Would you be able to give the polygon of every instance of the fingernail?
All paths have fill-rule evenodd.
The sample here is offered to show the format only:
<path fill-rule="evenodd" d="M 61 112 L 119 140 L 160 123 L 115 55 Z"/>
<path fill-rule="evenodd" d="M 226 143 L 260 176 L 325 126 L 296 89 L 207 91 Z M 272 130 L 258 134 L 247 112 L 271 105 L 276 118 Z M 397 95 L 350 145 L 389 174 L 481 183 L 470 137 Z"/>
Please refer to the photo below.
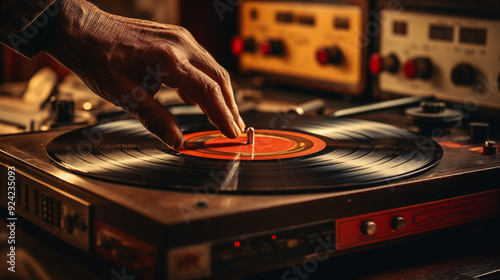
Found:
<path fill-rule="evenodd" d="M 242 117 L 238 115 L 238 124 L 241 131 L 244 131 L 246 127 L 246 125 L 242 118 L 240 118 Z"/>
<path fill-rule="evenodd" d="M 237 121 L 233 121 L 233 130 L 234 136 L 235 138 L 239 136 L 240 135 L 242 131 L 239 127 L 239 125 L 235 122 Z"/>

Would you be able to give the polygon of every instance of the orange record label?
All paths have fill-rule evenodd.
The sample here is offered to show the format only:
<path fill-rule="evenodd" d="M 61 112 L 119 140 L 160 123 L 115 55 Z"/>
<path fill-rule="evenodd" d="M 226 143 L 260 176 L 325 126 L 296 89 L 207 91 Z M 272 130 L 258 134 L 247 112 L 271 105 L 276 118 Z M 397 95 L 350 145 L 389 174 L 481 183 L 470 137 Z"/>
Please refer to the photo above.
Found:
<path fill-rule="evenodd" d="M 247 137 L 245 133 L 241 134 L 237 139 L 231 139 L 226 137 L 218 131 L 207 131 L 191 133 L 184 136 L 185 141 L 184 146 L 177 151 L 184 154 L 200 157 L 217 159 L 240 160 L 266 160 L 290 158 L 303 156 L 318 152 L 322 150 L 326 147 L 326 143 L 322 140 L 314 136 L 297 132 L 273 130 L 257 129 L 255 132 L 254 144 L 247 144 Z"/>

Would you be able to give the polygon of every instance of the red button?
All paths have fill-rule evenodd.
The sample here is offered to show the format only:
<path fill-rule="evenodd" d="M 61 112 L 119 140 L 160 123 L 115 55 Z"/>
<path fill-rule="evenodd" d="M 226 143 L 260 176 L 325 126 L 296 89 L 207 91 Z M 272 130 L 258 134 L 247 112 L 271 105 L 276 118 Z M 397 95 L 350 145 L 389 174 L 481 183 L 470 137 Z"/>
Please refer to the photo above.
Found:
<path fill-rule="evenodd" d="M 383 60 L 381 56 L 377 53 L 374 53 L 370 58 L 369 66 L 370 70 L 370 72 L 374 75 L 378 75 L 383 69 Z"/>
<path fill-rule="evenodd" d="M 406 61 L 403 67 L 403 71 L 405 76 L 409 79 L 412 79 L 416 77 L 418 72 L 416 60 L 411 59 L 407 61 Z"/>
<path fill-rule="evenodd" d="M 234 55 L 240 55 L 244 50 L 244 40 L 237 36 L 233 38 L 231 42 L 231 50 Z"/>
<path fill-rule="evenodd" d="M 272 50 L 271 42 L 270 41 L 266 41 L 261 44 L 261 51 L 264 55 L 268 55 L 271 54 Z"/>
<path fill-rule="evenodd" d="M 318 62 L 319 63 L 323 65 L 328 64 L 333 64 L 337 65 L 341 63 L 342 59 L 342 54 L 340 49 L 336 46 L 332 46 L 332 47 L 325 48 L 321 48 L 316 51 L 316 58 Z"/>
<path fill-rule="evenodd" d="M 316 55 L 317 61 L 321 64 L 327 64 L 329 61 L 330 60 L 329 53 L 326 49 L 322 48 L 323 49 L 319 49 L 316 53 Z"/>

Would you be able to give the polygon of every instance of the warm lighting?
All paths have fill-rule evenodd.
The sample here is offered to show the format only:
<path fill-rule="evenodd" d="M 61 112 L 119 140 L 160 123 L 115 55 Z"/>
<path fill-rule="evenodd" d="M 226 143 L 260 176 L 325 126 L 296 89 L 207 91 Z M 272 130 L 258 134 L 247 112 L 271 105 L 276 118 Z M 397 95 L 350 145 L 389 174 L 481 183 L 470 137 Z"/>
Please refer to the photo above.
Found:
<path fill-rule="evenodd" d="M 92 109 L 92 104 L 89 102 L 85 102 L 83 105 L 83 109 L 86 110 L 88 110 Z"/>

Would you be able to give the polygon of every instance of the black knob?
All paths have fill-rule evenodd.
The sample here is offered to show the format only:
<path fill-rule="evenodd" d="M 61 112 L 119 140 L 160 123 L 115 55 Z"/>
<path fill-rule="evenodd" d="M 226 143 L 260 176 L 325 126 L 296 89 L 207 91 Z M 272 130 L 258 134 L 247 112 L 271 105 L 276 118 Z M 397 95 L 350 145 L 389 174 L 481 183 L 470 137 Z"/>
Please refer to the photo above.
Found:
<path fill-rule="evenodd" d="M 471 85 L 474 81 L 476 77 L 475 69 L 469 64 L 462 63 L 453 68 L 451 75 L 452 82 L 456 85 Z"/>
<path fill-rule="evenodd" d="M 426 113 L 436 114 L 442 112 L 446 109 L 446 105 L 444 102 L 428 101 L 422 101 L 420 104 L 420 108 L 421 112 Z"/>

